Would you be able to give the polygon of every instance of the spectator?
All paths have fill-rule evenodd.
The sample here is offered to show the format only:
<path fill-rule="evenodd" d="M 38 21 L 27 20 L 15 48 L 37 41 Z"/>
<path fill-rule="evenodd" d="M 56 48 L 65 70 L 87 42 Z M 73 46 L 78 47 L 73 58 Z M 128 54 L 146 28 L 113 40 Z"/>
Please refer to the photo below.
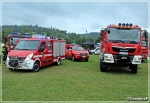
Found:
<path fill-rule="evenodd" d="M 8 49 L 3 43 L 1 46 L 3 49 L 2 54 L 3 52 L 3 64 L 5 64 L 7 58 L 8 50 L 6 49 Z"/>

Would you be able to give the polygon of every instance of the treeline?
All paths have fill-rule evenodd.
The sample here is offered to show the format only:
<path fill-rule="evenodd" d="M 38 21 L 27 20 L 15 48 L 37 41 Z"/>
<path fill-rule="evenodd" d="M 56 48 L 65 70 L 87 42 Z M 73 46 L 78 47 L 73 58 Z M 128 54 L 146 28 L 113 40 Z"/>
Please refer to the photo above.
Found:
<path fill-rule="evenodd" d="M 67 31 L 65 30 L 61 30 L 57 28 L 50 27 L 50 28 L 43 27 L 36 25 L 3 25 L 2 28 L 2 41 L 4 41 L 4 37 L 7 37 L 7 35 L 12 33 L 13 32 L 28 33 L 30 33 L 30 35 L 35 34 L 41 34 L 49 36 L 57 37 L 58 38 L 62 38 L 66 39 L 66 42 L 69 43 L 73 43 L 80 44 L 89 40 L 91 40 L 97 43 L 99 42 L 99 33 L 87 33 L 82 35 L 82 34 L 71 33 L 67 33 Z"/>

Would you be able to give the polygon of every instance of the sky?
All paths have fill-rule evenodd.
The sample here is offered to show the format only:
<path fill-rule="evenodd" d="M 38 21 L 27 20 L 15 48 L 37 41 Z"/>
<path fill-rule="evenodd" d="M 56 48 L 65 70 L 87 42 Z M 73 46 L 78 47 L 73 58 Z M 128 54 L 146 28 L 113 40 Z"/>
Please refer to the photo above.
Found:
<path fill-rule="evenodd" d="M 66 30 L 68 33 L 71 32 L 79 34 L 86 33 L 86 30 L 88 33 L 93 32 L 100 32 L 101 29 L 106 27 L 106 26 L 111 24 L 126 23 L 130 23 L 135 24 L 149 31 L 148 26 L 148 2 L 124 2 L 126 1 L 118 2 L 113 1 L 111 2 L 105 2 L 101 1 L 95 2 L 52 2 L 47 1 L 45 2 L 40 1 L 26 2 L 7 2 L 3 1 L 1 2 L 2 8 L 2 25 L 31 25 L 35 25 L 37 24 L 38 26 L 50 28 L 50 27 L 57 28 L 61 30 Z"/>

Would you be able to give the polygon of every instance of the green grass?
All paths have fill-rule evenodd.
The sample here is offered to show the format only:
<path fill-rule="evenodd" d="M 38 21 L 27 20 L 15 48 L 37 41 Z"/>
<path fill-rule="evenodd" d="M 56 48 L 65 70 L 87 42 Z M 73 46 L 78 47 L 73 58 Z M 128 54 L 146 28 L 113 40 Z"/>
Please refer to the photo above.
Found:
<path fill-rule="evenodd" d="M 129 72 L 129 69 L 125 68 L 112 68 L 108 70 L 110 71 L 106 73 L 104 72 L 100 72 L 99 65 L 99 55 L 91 55 L 89 62 L 73 62 L 70 60 L 64 60 L 60 66 L 51 66 L 43 68 L 38 72 L 34 73 L 29 71 L 10 71 L 8 68 L 4 67 L 2 69 L 2 100 L 5 101 L 127 101 L 127 97 L 147 97 L 148 95 L 148 66 L 147 68 L 148 63 L 146 62 L 139 65 L 138 73 L 137 74 L 133 74 Z"/>

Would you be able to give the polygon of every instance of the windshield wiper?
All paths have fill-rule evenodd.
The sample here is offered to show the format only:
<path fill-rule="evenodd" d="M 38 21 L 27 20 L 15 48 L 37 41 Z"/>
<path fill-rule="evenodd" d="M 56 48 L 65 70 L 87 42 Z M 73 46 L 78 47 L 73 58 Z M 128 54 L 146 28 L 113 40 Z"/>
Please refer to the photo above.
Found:
<path fill-rule="evenodd" d="M 137 42 L 133 40 L 125 40 L 126 42 L 130 42 L 130 44 L 137 44 Z"/>
<path fill-rule="evenodd" d="M 120 43 L 118 42 L 124 43 L 124 41 L 120 40 L 111 40 L 115 43 Z"/>
<path fill-rule="evenodd" d="M 18 48 L 14 48 L 14 50 L 21 50 Z"/>
<path fill-rule="evenodd" d="M 136 41 L 130 41 L 130 43 L 138 44 L 137 43 Z"/>

